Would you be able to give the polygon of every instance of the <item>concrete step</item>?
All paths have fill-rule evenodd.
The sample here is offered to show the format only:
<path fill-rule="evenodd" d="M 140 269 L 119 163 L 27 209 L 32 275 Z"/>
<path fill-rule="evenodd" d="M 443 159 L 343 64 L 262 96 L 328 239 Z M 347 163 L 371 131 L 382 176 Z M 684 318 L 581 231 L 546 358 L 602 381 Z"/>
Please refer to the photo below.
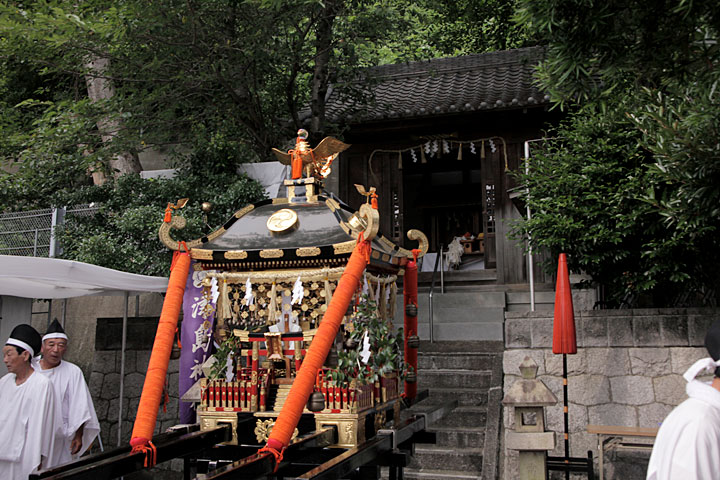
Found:
<path fill-rule="evenodd" d="M 407 468 L 404 471 L 403 477 L 407 479 L 428 480 L 481 480 L 481 471 L 463 471 L 441 470 L 426 469 L 416 470 Z"/>
<path fill-rule="evenodd" d="M 474 389 L 448 388 L 444 389 L 427 387 L 423 384 L 419 382 L 419 388 L 423 389 L 427 388 L 429 395 L 427 402 L 434 405 L 443 405 L 452 402 L 456 402 L 460 406 L 482 406 L 487 404 L 488 396 L 487 390 L 479 389 Z"/>
<path fill-rule="evenodd" d="M 468 321 L 461 323 L 434 323 L 433 336 L 434 340 L 449 341 L 467 340 L 488 341 L 493 341 L 502 340 L 503 336 L 503 322 L 478 322 Z M 425 322 L 418 322 L 418 335 L 423 340 L 429 340 L 430 336 L 429 323 Z"/>
<path fill-rule="evenodd" d="M 456 388 L 479 389 L 486 389 L 490 387 L 491 381 L 491 372 L 461 369 L 433 369 L 435 370 L 420 369 L 418 372 L 418 382 L 422 385 L 426 385 L 430 388 Z"/>
<path fill-rule="evenodd" d="M 487 419 L 487 408 L 484 406 L 458 406 L 447 415 L 431 425 L 429 427 L 442 429 L 449 428 L 456 428 L 460 429 L 485 427 Z"/>
<path fill-rule="evenodd" d="M 447 447 L 464 448 L 482 448 L 485 436 L 485 426 L 481 427 L 464 428 L 452 427 L 435 427 L 430 429 L 436 433 L 436 445 Z"/>
<path fill-rule="evenodd" d="M 466 341 L 460 340 L 458 341 L 436 341 L 432 343 L 425 341 L 420 341 L 419 353 L 424 354 L 443 353 L 461 355 L 472 353 L 488 354 L 492 353 L 502 355 L 504 351 L 504 345 L 503 341 Z"/>
<path fill-rule="evenodd" d="M 446 287 L 454 285 L 485 285 L 497 283 L 497 273 L 496 269 L 483 269 L 481 270 L 455 270 L 443 272 L 443 277 Z M 429 288 L 432 281 L 432 271 L 428 272 L 418 272 L 418 281 L 419 285 Z M 441 274 L 438 266 L 438 270 L 435 275 L 435 288 L 439 290 L 441 281 Z"/>
<path fill-rule="evenodd" d="M 415 449 L 415 454 L 410 463 L 409 467 L 413 469 L 451 470 L 458 471 L 470 471 L 479 472 L 482 467 L 482 456 L 483 450 L 479 448 L 472 449 L 468 448 L 462 448 L 462 449 L 432 445 L 417 445 Z"/>
<path fill-rule="evenodd" d="M 436 353 L 430 352 L 423 352 L 421 349 L 418 353 L 418 367 L 419 371 L 428 370 L 453 369 L 482 371 L 492 369 L 495 361 L 499 355 L 473 352 L 457 353 L 440 352 Z"/>

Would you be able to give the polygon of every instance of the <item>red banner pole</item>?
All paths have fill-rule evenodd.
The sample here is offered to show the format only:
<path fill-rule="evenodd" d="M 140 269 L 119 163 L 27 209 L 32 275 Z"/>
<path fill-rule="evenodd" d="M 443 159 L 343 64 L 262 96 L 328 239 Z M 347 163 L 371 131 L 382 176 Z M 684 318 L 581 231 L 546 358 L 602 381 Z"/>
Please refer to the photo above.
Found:
<path fill-rule="evenodd" d="M 404 295 L 404 354 L 405 360 L 410 376 L 405 379 L 404 386 L 404 390 L 406 398 L 411 399 L 415 398 L 417 394 L 417 379 L 418 365 L 417 352 L 419 340 L 417 332 L 417 260 L 417 253 L 413 251 L 414 258 L 408 262 L 405 270 L 403 291 Z"/>

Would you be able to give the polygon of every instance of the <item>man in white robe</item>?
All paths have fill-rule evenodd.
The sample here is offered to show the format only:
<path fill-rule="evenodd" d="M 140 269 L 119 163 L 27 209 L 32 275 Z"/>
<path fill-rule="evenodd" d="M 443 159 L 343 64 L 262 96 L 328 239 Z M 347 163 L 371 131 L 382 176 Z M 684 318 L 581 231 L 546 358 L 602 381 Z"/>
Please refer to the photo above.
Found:
<path fill-rule="evenodd" d="M 73 364 L 64 360 L 63 357 L 67 349 L 68 338 L 59 322 L 55 319 L 51 324 L 46 334 L 42 338 L 42 358 L 34 364 L 35 370 L 49 379 L 53 386 L 57 400 L 60 405 L 63 429 L 55 440 L 49 464 L 50 468 L 73 461 L 88 449 L 99 432 L 99 424 L 90 393 L 80 368 Z"/>
<path fill-rule="evenodd" d="M 30 325 L 22 324 L 14 328 L 3 349 L 3 359 L 9 373 L 0 379 L 0 477 L 4 480 L 27 480 L 28 476 L 40 468 L 47 468 L 56 432 L 63 427 L 56 420 L 56 415 L 59 411 L 56 404 L 53 387 L 47 379 L 33 371 L 30 360 L 41 347 L 41 337 Z"/>
<path fill-rule="evenodd" d="M 671 412 L 661 425 L 652 452 L 647 473 L 647 480 L 667 480 L 676 479 L 685 480 L 716 479 L 720 478 L 720 367 L 720 321 L 716 321 L 710 328 L 706 336 L 705 344 L 712 358 L 706 358 L 698 361 L 685 372 L 684 377 L 688 382 L 686 389 L 689 398 L 682 403 Z M 704 370 L 716 371 L 712 382 L 706 384 L 694 378 Z"/>

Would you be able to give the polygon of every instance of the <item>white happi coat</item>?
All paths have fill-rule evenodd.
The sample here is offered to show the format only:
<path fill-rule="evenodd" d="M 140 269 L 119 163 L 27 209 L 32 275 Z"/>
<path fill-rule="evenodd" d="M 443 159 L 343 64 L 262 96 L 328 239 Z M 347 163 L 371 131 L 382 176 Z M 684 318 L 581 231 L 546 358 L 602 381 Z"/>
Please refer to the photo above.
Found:
<path fill-rule="evenodd" d="M 27 480 L 28 476 L 35 471 L 42 461 L 42 468 L 47 468 L 55 437 L 53 433 L 61 429 L 62 425 L 56 415 L 59 411 L 56 404 L 53 387 L 47 379 L 35 372 L 21 385 L 15 385 L 16 375 L 10 372 L 0 379 L 0 478 L 7 480 Z"/>
<path fill-rule="evenodd" d="M 62 433 L 56 438 L 49 465 L 51 467 L 67 463 L 81 455 L 88 449 L 100 430 L 98 421 L 89 390 L 79 367 L 67 361 L 62 361 L 57 367 L 43 370 L 38 361 L 33 364 L 35 370 L 50 380 L 54 388 L 57 400 L 60 405 L 63 428 Z M 75 433 L 84 424 L 81 449 L 75 456 L 71 455 L 71 443 Z"/>
<path fill-rule="evenodd" d="M 709 385 L 694 379 L 686 385 L 688 398 L 671 412 L 661 425 L 652 451 L 647 474 L 647 480 L 669 480 L 673 479 L 690 480 L 702 479 L 713 480 L 720 478 L 720 392 Z"/>

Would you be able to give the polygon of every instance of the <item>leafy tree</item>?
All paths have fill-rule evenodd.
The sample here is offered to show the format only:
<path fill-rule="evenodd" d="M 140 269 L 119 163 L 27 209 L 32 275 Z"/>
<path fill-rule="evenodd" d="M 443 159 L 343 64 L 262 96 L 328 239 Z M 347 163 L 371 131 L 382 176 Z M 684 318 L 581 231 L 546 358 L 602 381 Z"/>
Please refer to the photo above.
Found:
<path fill-rule="evenodd" d="M 59 240 L 64 249 L 62 257 L 120 270 L 147 275 L 168 276 L 171 253 L 159 240 L 158 229 L 164 216 L 164 211 L 168 201 L 174 201 L 182 197 L 189 197 L 191 201 L 178 213 L 188 220 L 186 228 L 176 234 L 178 239 L 192 240 L 210 232 L 212 225 L 223 224 L 240 206 L 262 199 L 265 194 L 259 184 L 243 175 L 212 174 L 201 177 L 182 171 L 176 178 L 146 180 L 134 175 L 125 175 L 99 186 L 88 186 L 58 197 L 59 204 L 68 205 L 91 203 L 99 205 L 99 211 L 91 217 L 69 217 L 64 229 L 59 233 Z M 212 211 L 204 219 L 200 205 L 209 199 L 213 205 Z"/>
<path fill-rule="evenodd" d="M 716 291 L 715 272 L 719 266 L 717 234 L 720 223 L 716 185 L 720 182 L 717 82 L 720 78 L 720 51 L 716 41 L 720 27 L 720 17 L 714 1 L 677 1 L 588 2 L 577 0 L 521 0 L 517 18 L 547 43 L 547 55 L 538 72 L 539 81 L 557 103 L 577 113 L 555 133 L 563 139 L 552 141 L 549 149 L 531 163 L 540 177 L 555 167 L 559 175 L 544 175 L 545 180 L 555 185 L 545 187 L 534 181 L 529 200 L 541 218 L 518 229 L 555 251 L 563 249 L 572 254 L 577 267 L 583 268 L 597 280 L 612 285 L 616 298 L 652 291 L 656 305 L 674 302 L 678 292 Z M 610 172 L 588 176 L 581 165 L 594 169 L 599 161 Z M 546 193 L 563 185 L 573 196 Z M 617 242 L 617 249 L 611 255 L 608 242 Z M 558 225 L 551 226 L 551 216 L 556 215 Z M 595 132 L 596 138 L 587 138 L 588 130 Z M 562 174 L 574 180 L 570 185 Z M 616 146 L 606 152 L 608 144 Z"/>
<path fill-rule="evenodd" d="M 142 229 L 154 239 L 156 227 L 149 219 L 170 200 L 185 196 L 222 203 L 221 193 L 236 191 L 230 180 L 218 183 L 223 174 L 235 171 L 238 163 L 268 159 L 271 146 L 279 147 L 302 126 L 309 125 L 315 141 L 326 134 L 342 135 L 342 125 L 327 125 L 324 102 L 331 84 L 352 93 L 358 67 L 492 49 L 514 44 L 509 12 L 515 0 L 486 0 L 479 2 L 372 0 L 213 0 L 123 1 L 15 0 L 0 3 L 0 93 L 10 93 L 0 99 L 0 156 L 5 164 L 15 163 L 13 175 L 0 175 L 1 210 L 16 210 L 89 201 L 103 202 L 103 216 L 73 229 L 66 237 L 68 256 L 107 265 L 104 248 L 134 261 L 117 261 L 117 267 L 159 273 L 150 259 L 155 243 L 143 244 Z M 184 181 L 148 182 L 122 178 L 122 174 L 137 171 L 136 157 L 148 148 L 162 153 L 183 170 Z M 253 192 L 238 193 L 234 206 L 255 199 Z M 110 184 L 94 189 L 89 184 L 106 182 Z"/>

